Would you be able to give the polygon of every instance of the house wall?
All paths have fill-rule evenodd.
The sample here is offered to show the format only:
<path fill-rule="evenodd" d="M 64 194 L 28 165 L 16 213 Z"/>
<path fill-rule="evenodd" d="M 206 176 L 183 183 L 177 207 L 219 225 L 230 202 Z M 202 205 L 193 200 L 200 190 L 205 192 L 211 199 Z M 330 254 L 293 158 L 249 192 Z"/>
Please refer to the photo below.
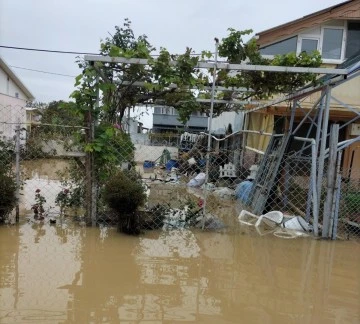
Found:
<path fill-rule="evenodd" d="M 357 77 L 342 84 L 332 89 L 331 94 L 332 96 L 346 104 L 360 109 L 360 77 Z M 302 106 L 306 108 L 312 106 L 319 98 L 321 94 L 320 92 L 317 92 L 305 98 L 302 103 Z M 331 103 L 331 109 L 335 109 L 340 110 L 337 114 L 341 115 L 341 110 L 347 111 L 349 109 L 345 108 L 340 104 L 333 100 L 332 99 Z"/>
<path fill-rule="evenodd" d="M 219 116 L 212 119 L 212 132 L 216 134 L 225 134 L 229 124 L 231 124 L 233 133 L 241 130 L 243 125 L 244 113 L 242 112 L 224 112 Z"/>
<path fill-rule="evenodd" d="M 21 128 L 25 128 L 26 124 L 26 101 L 24 100 L 8 96 L 0 93 L 0 140 L 11 140 L 15 135 L 16 124 L 19 123 Z M 25 142 L 26 135 L 24 130 L 21 134 L 21 143 Z"/>
<path fill-rule="evenodd" d="M 9 96 L 14 97 L 18 96 L 19 99 L 27 100 L 27 98 L 23 91 L 17 86 L 11 78 L 9 78 L 5 71 L 0 68 L 0 94 L 8 95 Z M 18 95 L 15 94 L 17 93 Z"/>

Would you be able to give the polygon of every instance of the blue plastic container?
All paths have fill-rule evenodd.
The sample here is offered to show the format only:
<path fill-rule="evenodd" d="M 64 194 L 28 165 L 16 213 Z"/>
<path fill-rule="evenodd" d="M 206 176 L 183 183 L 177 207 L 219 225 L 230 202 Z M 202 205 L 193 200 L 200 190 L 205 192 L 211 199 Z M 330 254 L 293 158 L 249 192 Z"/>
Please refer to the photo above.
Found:
<path fill-rule="evenodd" d="M 147 160 L 145 160 L 143 164 L 144 173 L 145 172 L 152 172 L 155 166 L 155 162 Z"/>
<path fill-rule="evenodd" d="M 172 159 L 171 159 L 166 163 L 165 167 L 166 165 L 166 170 L 168 171 L 172 171 L 171 170 L 173 167 L 175 168 L 178 168 L 179 165 L 177 161 Z"/>
<path fill-rule="evenodd" d="M 206 159 L 201 159 L 198 161 L 198 165 L 201 167 L 205 167 L 206 165 Z"/>

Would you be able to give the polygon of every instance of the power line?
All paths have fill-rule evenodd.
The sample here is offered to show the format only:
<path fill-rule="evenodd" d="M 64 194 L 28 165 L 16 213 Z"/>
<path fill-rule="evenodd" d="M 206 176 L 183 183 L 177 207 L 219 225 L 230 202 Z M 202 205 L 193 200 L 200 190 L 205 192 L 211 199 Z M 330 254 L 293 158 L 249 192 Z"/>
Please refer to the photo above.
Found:
<path fill-rule="evenodd" d="M 96 55 L 101 56 L 101 54 L 99 53 L 80 52 L 76 51 L 66 51 L 58 50 L 40 49 L 34 48 L 18 47 L 12 46 L 0 45 L 0 48 L 11 49 L 19 50 L 32 51 L 42 52 L 49 53 L 65 54 L 80 55 Z M 192 53 L 194 54 L 190 54 L 190 56 L 200 56 L 203 54 L 199 53 Z M 161 56 L 158 54 L 153 54 L 150 56 L 155 57 Z M 173 54 L 176 55 L 181 55 L 179 54 Z"/>
<path fill-rule="evenodd" d="M 87 55 L 99 55 L 99 53 L 78 52 L 76 51 L 66 51 L 58 50 L 40 49 L 32 48 L 18 47 L 1 45 L 0 44 L 0 48 L 13 49 L 19 50 L 34 51 L 52 53 L 66 54 Z"/>
<path fill-rule="evenodd" d="M 41 73 L 55 75 L 68 77 L 75 78 L 76 76 L 65 74 L 58 73 L 54 72 L 45 71 L 33 69 L 21 67 L 9 65 L 10 67 L 19 69 L 31 71 Z"/>

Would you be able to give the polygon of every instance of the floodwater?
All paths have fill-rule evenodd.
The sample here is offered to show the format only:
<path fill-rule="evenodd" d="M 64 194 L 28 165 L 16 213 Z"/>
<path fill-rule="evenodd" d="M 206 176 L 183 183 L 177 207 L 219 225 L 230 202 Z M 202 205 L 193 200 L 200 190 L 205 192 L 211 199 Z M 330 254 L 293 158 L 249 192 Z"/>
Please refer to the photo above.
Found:
<path fill-rule="evenodd" d="M 317 241 L 309 238 L 283 239 L 271 235 L 259 236 L 248 229 L 239 227 L 222 233 L 184 230 L 162 231 L 149 231 L 138 237 L 127 236 L 107 227 L 93 228 L 80 226 L 71 222 L 71 218 L 59 217 L 56 224 L 37 222 L 22 217 L 19 226 L 0 226 L 0 323 L 175 323 L 179 322 L 210 323 L 360 323 L 360 244 L 355 241 Z M 29 214 L 34 198 L 34 192 L 38 187 L 46 198 L 46 208 L 54 208 L 54 198 L 61 188 L 57 171 L 66 168 L 67 161 L 31 161 L 23 165 L 23 171 L 28 179 L 24 185 L 22 203 L 23 215 Z M 229 209 L 221 208 L 227 213 Z"/>
<path fill-rule="evenodd" d="M 307 238 L 288 240 L 269 235 L 261 237 L 254 233 L 241 231 L 229 233 L 199 232 L 186 230 L 162 231 L 150 231 L 139 237 L 126 236 L 106 227 L 96 228 L 80 227 L 66 221 L 55 225 L 24 222 L 17 226 L 0 226 L 0 323 L 171 323 L 182 322 L 205 323 L 360 323 L 360 246 L 357 242 L 345 241 L 332 242 L 311 240 Z"/>
<path fill-rule="evenodd" d="M 35 190 L 39 189 L 41 190 L 41 194 L 45 199 L 44 208 L 47 213 L 60 213 L 60 208 L 55 203 L 56 196 L 63 188 L 59 180 L 59 172 L 64 172 L 69 165 L 68 160 L 54 159 L 43 159 L 41 160 L 36 160 L 22 161 L 21 168 L 21 175 L 24 183 L 22 187 L 20 198 L 20 213 L 22 214 L 31 213 L 31 207 L 35 202 Z"/>

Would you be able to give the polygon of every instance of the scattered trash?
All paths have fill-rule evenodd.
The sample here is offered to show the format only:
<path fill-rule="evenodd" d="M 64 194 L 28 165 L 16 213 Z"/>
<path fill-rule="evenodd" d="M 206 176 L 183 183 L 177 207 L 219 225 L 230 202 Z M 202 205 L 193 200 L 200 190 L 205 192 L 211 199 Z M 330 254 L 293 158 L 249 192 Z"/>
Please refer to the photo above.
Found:
<path fill-rule="evenodd" d="M 235 192 L 236 198 L 240 200 L 242 203 L 247 204 L 250 202 L 250 195 L 253 185 L 253 179 L 251 178 L 246 179 L 248 180 L 243 181 L 236 186 Z"/>
<path fill-rule="evenodd" d="M 217 188 L 215 184 L 211 183 L 207 183 L 207 184 L 204 183 L 201 187 L 201 189 L 205 189 L 209 191 L 212 191 L 216 189 Z"/>
<path fill-rule="evenodd" d="M 284 221 L 284 216 L 282 212 L 278 211 L 272 211 L 260 216 L 255 225 L 255 227 L 256 227 L 260 226 L 261 222 L 263 222 L 267 225 L 272 228 L 282 225 L 283 219 Z"/>
<path fill-rule="evenodd" d="M 189 166 L 190 165 L 194 165 L 197 164 L 196 160 L 194 158 L 190 158 L 188 161 Z"/>
<path fill-rule="evenodd" d="M 309 232 L 311 229 L 310 225 L 301 217 L 300 216 L 296 216 L 294 217 L 293 217 L 284 221 L 281 225 L 284 228 L 293 230 L 298 231 L 302 231 Z"/>
<path fill-rule="evenodd" d="M 192 179 L 188 182 L 187 186 L 192 187 L 201 187 L 205 182 L 206 174 L 202 172 L 199 173 L 199 174 L 195 176 L 196 177 Z"/>
<path fill-rule="evenodd" d="M 216 188 L 212 193 L 220 198 L 225 199 L 231 199 L 235 197 L 235 191 L 226 187 L 219 187 L 221 188 Z"/>
<path fill-rule="evenodd" d="M 300 216 L 289 217 L 284 215 L 281 211 L 272 211 L 264 215 L 258 216 L 249 212 L 245 210 L 242 210 L 239 215 L 238 219 L 240 223 L 250 226 L 255 226 L 256 229 L 259 235 L 264 235 L 272 233 L 277 237 L 289 239 L 290 238 L 295 238 L 303 236 L 308 236 L 308 233 L 312 231 L 312 226 L 308 223 Z M 270 230 L 265 229 L 267 228 L 262 228 L 261 224 L 265 224 Z"/>
<path fill-rule="evenodd" d="M 224 164 L 224 166 L 220 166 L 219 171 L 219 177 L 222 178 L 236 178 L 236 172 L 235 165 L 231 163 L 227 163 L 229 164 Z"/>
<path fill-rule="evenodd" d="M 217 217 L 211 214 L 206 214 L 206 216 L 201 215 L 196 219 L 196 223 L 195 227 L 200 228 L 204 228 L 208 230 L 215 230 L 222 229 L 226 227 L 224 223 Z"/>

